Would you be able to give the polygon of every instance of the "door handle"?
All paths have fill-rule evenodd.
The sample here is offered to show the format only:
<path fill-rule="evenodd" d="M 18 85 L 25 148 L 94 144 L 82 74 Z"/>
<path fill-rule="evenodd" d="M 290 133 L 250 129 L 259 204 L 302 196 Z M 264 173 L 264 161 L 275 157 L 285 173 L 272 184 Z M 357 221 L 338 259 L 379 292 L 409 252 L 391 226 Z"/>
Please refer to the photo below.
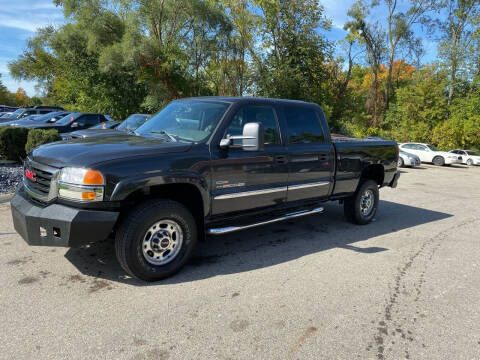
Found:
<path fill-rule="evenodd" d="M 289 161 L 288 160 L 286 155 L 278 155 L 274 157 L 276 158 L 275 159 L 276 163 L 281 164 L 285 164 Z"/>

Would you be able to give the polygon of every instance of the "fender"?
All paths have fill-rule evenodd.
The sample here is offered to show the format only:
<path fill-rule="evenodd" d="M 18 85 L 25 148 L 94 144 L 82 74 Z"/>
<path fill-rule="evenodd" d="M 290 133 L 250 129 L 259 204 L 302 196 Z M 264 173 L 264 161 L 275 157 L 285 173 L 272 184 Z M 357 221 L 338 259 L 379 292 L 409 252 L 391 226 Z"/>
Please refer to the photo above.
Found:
<path fill-rule="evenodd" d="M 138 191 L 141 191 L 156 186 L 175 184 L 186 184 L 195 186 L 199 191 L 202 198 L 204 214 L 209 214 L 210 210 L 210 193 L 207 179 L 198 172 L 185 170 L 183 171 L 168 172 L 162 171 L 153 173 L 139 174 L 136 176 L 124 179 L 117 183 L 110 197 L 110 201 L 121 201 L 126 199 L 130 195 Z"/>

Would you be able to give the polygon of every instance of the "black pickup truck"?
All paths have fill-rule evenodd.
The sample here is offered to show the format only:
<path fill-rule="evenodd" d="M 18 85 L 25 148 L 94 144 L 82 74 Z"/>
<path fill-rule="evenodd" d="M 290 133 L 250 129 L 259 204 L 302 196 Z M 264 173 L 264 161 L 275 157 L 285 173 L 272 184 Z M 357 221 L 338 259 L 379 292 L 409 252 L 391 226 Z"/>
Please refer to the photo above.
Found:
<path fill-rule="evenodd" d="M 338 138 L 332 140 L 323 112 L 318 105 L 299 101 L 253 98 L 208 97 L 178 100 L 171 103 L 132 134 L 78 139 L 41 146 L 28 155 L 24 165 L 24 182 L 10 202 L 15 229 L 31 245 L 76 247 L 114 237 L 117 258 L 127 273 L 140 279 L 154 281 L 170 276 L 187 262 L 197 242 L 204 241 L 206 234 L 222 234 L 295 217 L 323 212 L 322 203 L 331 200 L 343 201 L 346 219 L 358 224 L 368 224 L 375 215 L 379 201 L 379 188 L 383 186 L 395 187 L 399 176 L 397 172 L 398 147 L 393 141 Z"/>

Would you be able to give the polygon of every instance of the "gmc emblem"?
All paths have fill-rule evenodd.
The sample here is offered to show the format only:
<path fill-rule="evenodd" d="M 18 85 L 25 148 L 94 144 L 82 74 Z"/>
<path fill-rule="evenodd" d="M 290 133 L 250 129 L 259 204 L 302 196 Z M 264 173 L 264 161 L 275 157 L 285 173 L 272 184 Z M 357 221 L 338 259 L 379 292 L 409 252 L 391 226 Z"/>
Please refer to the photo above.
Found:
<path fill-rule="evenodd" d="M 36 173 L 28 169 L 25 169 L 25 176 L 29 179 L 34 182 L 36 182 L 36 178 L 35 177 Z"/>

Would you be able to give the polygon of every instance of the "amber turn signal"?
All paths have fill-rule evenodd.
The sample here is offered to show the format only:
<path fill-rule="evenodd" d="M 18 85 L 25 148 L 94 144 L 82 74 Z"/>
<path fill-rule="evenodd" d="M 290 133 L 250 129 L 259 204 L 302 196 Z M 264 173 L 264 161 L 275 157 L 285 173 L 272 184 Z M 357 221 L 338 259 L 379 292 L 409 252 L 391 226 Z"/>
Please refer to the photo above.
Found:
<path fill-rule="evenodd" d="M 82 200 L 96 200 L 97 194 L 94 192 L 82 192 Z"/>
<path fill-rule="evenodd" d="M 98 171 L 94 170 L 87 170 L 84 177 L 84 184 L 89 185 L 103 185 L 104 181 L 102 174 Z"/>

